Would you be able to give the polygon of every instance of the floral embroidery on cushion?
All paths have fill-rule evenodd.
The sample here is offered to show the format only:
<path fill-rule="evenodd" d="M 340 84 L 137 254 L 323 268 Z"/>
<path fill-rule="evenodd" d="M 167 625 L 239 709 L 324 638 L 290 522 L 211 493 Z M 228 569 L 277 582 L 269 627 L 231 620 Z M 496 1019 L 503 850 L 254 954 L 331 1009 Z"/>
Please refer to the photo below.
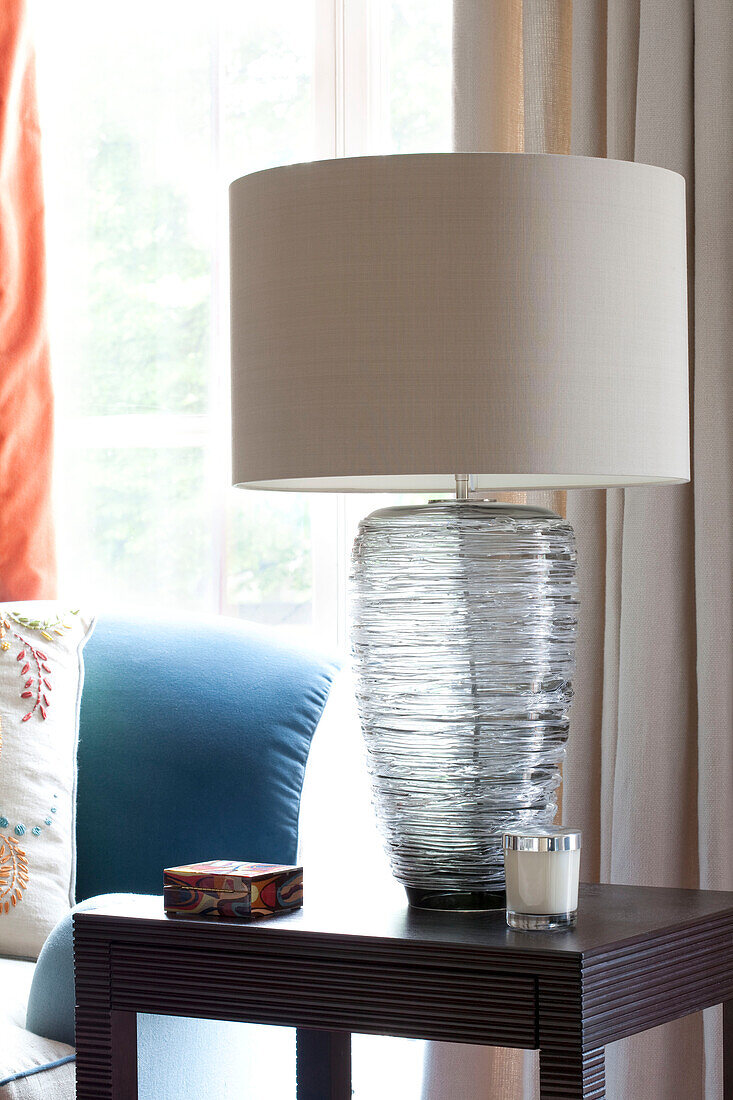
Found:
<path fill-rule="evenodd" d="M 52 641 L 54 633 L 60 637 L 64 637 L 64 632 L 72 629 L 71 624 L 67 621 L 69 616 L 79 614 L 78 608 L 64 612 L 55 618 L 49 619 L 35 619 L 22 615 L 18 611 L 6 612 L 7 617 L 21 627 L 34 629 L 41 633 L 42 637 L 48 641 Z M 9 629 L 9 624 L 5 623 L 6 629 Z"/>
<path fill-rule="evenodd" d="M 48 697 L 52 690 L 51 671 L 46 653 L 31 641 L 28 632 L 37 631 L 46 641 L 54 641 L 53 635 L 64 637 L 64 630 L 71 630 L 71 624 L 67 622 L 68 616 L 78 614 L 78 608 L 53 619 L 32 619 L 15 612 L 6 612 L 0 621 L 0 649 L 6 652 L 12 647 L 9 637 L 14 639 L 20 646 L 15 659 L 21 663 L 20 674 L 22 681 L 20 697 L 28 702 L 30 708 L 23 718 L 23 722 L 29 721 L 36 712 L 45 721 L 50 702 Z"/>
<path fill-rule="evenodd" d="M 17 840 L 9 836 L 0 836 L 0 912 L 8 913 L 11 907 L 16 905 L 22 899 L 24 890 L 28 883 L 28 866 L 26 854 L 20 847 Z"/>
<path fill-rule="evenodd" d="M 25 824 L 17 823 L 13 830 L 16 836 L 0 834 L 0 916 L 7 913 L 21 901 L 29 879 L 28 857 L 15 838 L 24 836 L 27 830 Z M 38 825 L 29 830 L 33 837 L 39 837 L 43 831 L 42 826 Z M 0 828 L 5 829 L 11 826 L 6 816 L 0 816 Z M 47 826 L 53 825 L 53 819 L 46 817 L 43 823 Z M 56 813 L 56 806 L 49 812 Z"/>
<path fill-rule="evenodd" d="M 7 913 L 21 901 L 29 880 L 28 858 L 13 835 L 0 835 L 0 916 Z M 17 838 L 26 834 L 26 826 L 19 822 L 13 827 Z M 10 823 L 6 817 L 0 814 L 0 829 L 8 828 Z M 43 830 L 39 825 L 31 829 L 32 836 L 38 837 Z M 0 717 L 0 756 L 2 752 L 2 721 Z M 46 826 L 52 825 L 52 818 L 47 817 L 44 822 Z M 53 806 L 48 813 L 53 814 L 57 813 L 57 807 Z M 58 794 L 54 794 L 54 799 L 58 798 Z"/>
<path fill-rule="evenodd" d="M 16 655 L 16 660 L 23 663 L 20 669 L 20 675 L 24 680 L 20 697 L 26 700 L 33 700 L 31 708 L 22 719 L 23 723 L 28 721 L 38 709 L 41 719 L 46 719 L 46 712 L 49 705 L 48 694 L 51 690 L 50 676 L 51 670 L 47 663 L 47 655 L 14 630 L 12 636 L 20 642 L 22 647 Z"/>

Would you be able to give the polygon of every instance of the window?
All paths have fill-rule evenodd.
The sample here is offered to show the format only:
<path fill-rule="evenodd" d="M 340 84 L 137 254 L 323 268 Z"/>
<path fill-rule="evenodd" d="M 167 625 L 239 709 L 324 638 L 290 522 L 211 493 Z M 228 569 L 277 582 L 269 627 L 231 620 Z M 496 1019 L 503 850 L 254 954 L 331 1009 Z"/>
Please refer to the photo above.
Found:
<path fill-rule="evenodd" d="M 154 611 L 223 613 L 294 629 L 310 628 L 346 648 L 346 583 L 350 546 L 358 519 L 385 499 L 244 492 L 229 486 L 227 184 L 240 174 L 280 164 L 338 155 L 449 150 L 452 0 L 208 0 L 128 0 L 121 8 L 87 0 L 33 0 L 44 147 L 52 349 L 58 409 L 56 476 L 61 590 L 97 606 L 139 607 Z M 344 846 L 361 831 L 374 835 L 355 719 L 346 710 L 340 721 L 340 745 L 314 754 L 310 783 L 325 788 L 337 767 L 352 827 L 340 839 Z M 381 1078 L 367 1047 L 354 1046 L 356 1095 L 419 1095 L 419 1055 L 398 1044 L 394 1059 L 381 1058 Z M 333 836 L 327 819 L 313 819 L 313 836 Z"/>
<path fill-rule="evenodd" d="M 315 11 L 298 0 L 282 0 L 274 5 L 201 4 L 191 0 L 133 0 L 121 11 L 86 0 L 74 0 L 75 18 L 70 20 L 68 6 L 38 0 L 36 11 L 48 218 L 51 325 L 60 425 L 57 468 L 61 585 L 79 597 L 172 609 L 222 611 L 275 622 L 309 623 L 312 604 L 311 523 L 306 498 L 257 497 L 228 488 L 226 297 L 227 182 L 237 174 L 314 155 Z"/>

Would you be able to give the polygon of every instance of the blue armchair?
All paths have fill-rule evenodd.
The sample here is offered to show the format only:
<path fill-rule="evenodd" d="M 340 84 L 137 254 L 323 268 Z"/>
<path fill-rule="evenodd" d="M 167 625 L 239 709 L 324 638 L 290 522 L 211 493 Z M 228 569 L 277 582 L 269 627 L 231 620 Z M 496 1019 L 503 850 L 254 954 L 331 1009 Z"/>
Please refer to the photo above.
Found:
<path fill-rule="evenodd" d="M 300 797 L 310 745 L 338 667 L 332 659 L 284 643 L 269 632 L 224 619 L 163 622 L 101 618 L 85 650 L 85 678 L 80 724 L 77 839 L 77 896 L 84 907 L 93 907 L 95 897 L 113 892 L 161 893 L 162 867 L 211 858 L 243 858 L 266 862 L 296 862 Z M 248 1063 L 254 1073 L 253 1029 L 240 1025 L 157 1017 L 139 1017 L 140 1100 L 161 1100 L 182 1096 L 241 1096 Z M 73 968 L 70 918 L 65 918 L 50 936 L 35 967 L 28 1004 L 27 1029 L 31 1054 L 22 1072 L 4 1072 L 0 1058 L 0 1099 L 73 1098 Z M 258 1037 L 258 1051 L 274 1040 L 270 1034 Z M 46 1052 L 32 1036 L 48 1039 Z"/>

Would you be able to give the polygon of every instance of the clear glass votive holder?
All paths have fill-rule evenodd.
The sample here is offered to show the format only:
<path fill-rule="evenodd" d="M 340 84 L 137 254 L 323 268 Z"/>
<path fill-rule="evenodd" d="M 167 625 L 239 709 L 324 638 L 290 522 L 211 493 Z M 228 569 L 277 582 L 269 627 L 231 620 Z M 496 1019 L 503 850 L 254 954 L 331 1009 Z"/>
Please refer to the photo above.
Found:
<path fill-rule="evenodd" d="M 552 931 L 566 929 L 575 925 L 577 918 L 581 840 L 580 830 L 565 828 L 548 828 L 540 830 L 515 830 L 503 834 L 506 888 L 506 920 L 510 928 L 525 931 Z"/>

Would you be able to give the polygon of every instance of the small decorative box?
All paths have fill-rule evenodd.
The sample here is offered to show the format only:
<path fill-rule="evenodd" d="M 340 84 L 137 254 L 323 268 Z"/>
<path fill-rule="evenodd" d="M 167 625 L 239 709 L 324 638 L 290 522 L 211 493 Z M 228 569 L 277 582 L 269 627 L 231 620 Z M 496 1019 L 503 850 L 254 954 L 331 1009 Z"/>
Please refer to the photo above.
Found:
<path fill-rule="evenodd" d="M 302 867 L 222 860 L 214 860 L 164 870 L 164 907 L 167 913 L 204 915 L 227 918 L 242 918 L 257 919 L 291 911 L 303 905 L 303 872 Z"/>

